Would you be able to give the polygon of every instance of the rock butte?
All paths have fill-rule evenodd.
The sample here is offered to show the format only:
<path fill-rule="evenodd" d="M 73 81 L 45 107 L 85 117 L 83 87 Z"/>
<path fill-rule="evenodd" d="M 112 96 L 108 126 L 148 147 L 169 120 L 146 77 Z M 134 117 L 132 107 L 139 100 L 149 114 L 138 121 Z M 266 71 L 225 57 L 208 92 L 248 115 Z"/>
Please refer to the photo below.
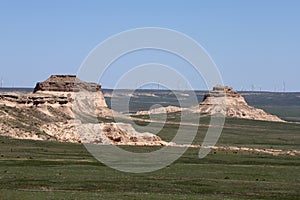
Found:
<path fill-rule="evenodd" d="M 221 86 L 219 85 L 215 87 L 214 86 L 213 90 L 208 93 L 204 96 L 204 100 L 199 105 L 199 112 L 202 113 L 212 115 L 220 113 L 228 117 L 240 118 L 247 119 L 269 121 L 283 122 L 285 121 L 276 116 L 265 112 L 264 110 L 255 108 L 248 105 L 243 96 L 236 91 L 231 88 L 233 87 L 225 86 Z M 197 108 L 196 111 L 197 113 Z"/>
<path fill-rule="evenodd" d="M 89 83 L 79 80 L 75 75 L 53 75 L 45 81 L 37 83 L 33 93 L 29 94 L 0 94 L 0 135 L 21 139 L 50 140 L 65 142 L 88 143 L 128 145 L 161 145 L 176 146 L 176 144 L 169 143 L 161 140 L 158 136 L 150 133 L 138 133 L 130 124 L 118 123 L 104 123 L 98 122 L 97 117 L 110 119 L 114 116 L 124 117 L 124 116 L 108 108 L 101 89 L 101 85 L 94 83 Z M 158 108 L 148 111 L 141 111 L 136 114 L 142 114 L 185 111 L 192 112 L 198 112 L 204 115 L 211 115 L 220 114 L 231 117 L 260 120 L 283 122 L 283 120 L 260 109 L 257 109 L 248 105 L 243 97 L 230 87 L 226 86 L 215 86 L 213 90 L 206 94 L 203 101 L 199 105 L 189 108 L 182 108 L 171 106 L 164 108 Z M 77 133 L 81 129 L 80 134 Z"/>
<path fill-rule="evenodd" d="M 100 85 L 95 83 L 89 83 L 79 80 L 75 75 L 53 75 L 45 81 L 37 83 L 32 94 L 0 94 L 0 135 L 22 139 L 49 140 L 65 142 L 87 143 L 131 145 L 168 145 L 156 135 L 149 133 L 140 133 L 134 130 L 130 124 L 118 123 L 99 123 L 96 117 L 108 118 L 112 118 L 113 114 L 119 116 L 120 114 L 109 109 L 106 104 Z M 77 133 L 79 129 L 81 134 Z"/>
<path fill-rule="evenodd" d="M 231 88 L 233 87 L 226 86 L 222 86 L 218 85 L 213 88 L 213 90 L 207 93 L 204 97 L 203 101 L 197 105 L 193 107 L 189 108 L 181 108 L 173 106 L 169 106 L 165 108 L 158 108 L 147 111 L 140 111 L 135 114 L 140 115 L 157 114 L 166 112 L 167 113 L 183 111 L 191 112 L 196 113 L 201 113 L 201 115 L 216 115 L 221 114 L 227 117 L 239 118 L 257 120 L 270 121 L 279 122 L 283 122 L 285 121 L 276 116 L 265 112 L 264 110 L 255 108 L 248 105 L 243 96 L 236 91 Z"/>

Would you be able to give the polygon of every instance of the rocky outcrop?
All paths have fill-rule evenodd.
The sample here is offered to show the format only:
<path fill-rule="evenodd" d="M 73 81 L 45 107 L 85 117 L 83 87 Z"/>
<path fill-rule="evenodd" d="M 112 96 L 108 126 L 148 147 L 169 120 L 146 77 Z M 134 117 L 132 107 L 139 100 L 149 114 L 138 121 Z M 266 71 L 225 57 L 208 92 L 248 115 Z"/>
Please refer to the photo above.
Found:
<path fill-rule="evenodd" d="M 199 109 L 195 109 L 195 112 L 199 112 L 203 114 L 213 115 L 217 114 L 221 114 L 228 117 L 240 118 L 256 120 L 270 121 L 283 122 L 283 120 L 276 116 L 271 114 L 267 113 L 261 109 L 258 109 L 248 105 L 244 98 L 236 91 L 232 89 L 232 87 L 224 86 L 220 86 L 220 85 L 213 88 L 213 90 L 208 93 L 204 96 L 204 100 L 199 105 Z"/>
<path fill-rule="evenodd" d="M 149 111 L 140 111 L 136 112 L 136 115 L 143 115 L 154 114 L 167 113 L 178 112 L 183 110 L 179 107 L 173 106 L 168 106 L 166 107 L 162 107 L 151 109 L 149 113 Z"/>
<path fill-rule="evenodd" d="M 151 133 L 147 132 L 142 133 L 138 132 L 133 128 L 131 124 L 121 123 L 102 123 L 100 124 L 81 124 L 76 127 L 79 129 L 84 129 L 79 132 L 86 133 L 81 136 L 83 143 L 94 143 L 120 145 L 128 145 L 149 146 L 156 146 L 167 145 L 168 143 L 161 140 L 161 138 Z M 100 134 L 98 133 L 101 129 Z"/>
<path fill-rule="evenodd" d="M 45 81 L 37 83 L 34 89 L 34 93 L 41 92 L 39 91 L 44 91 L 51 92 L 49 91 L 58 92 L 78 92 L 83 89 L 89 91 L 96 92 L 101 91 L 101 85 L 94 83 L 89 83 L 82 81 L 79 79 L 74 75 L 53 75 Z"/>
<path fill-rule="evenodd" d="M 66 97 L 71 98 L 69 97 L 81 99 L 81 97 L 86 98 L 86 96 L 90 97 L 89 101 L 91 101 L 95 103 L 98 108 L 107 108 L 107 104 L 106 103 L 101 89 L 101 85 L 95 83 L 91 83 L 85 82 L 79 79 L 74 75 L 53 75 L 45 81 L 43 82 L 39 82 L 37 83 L 33 93 L 36 94 L 50 94 L 55 97 Z M 68 99 L 71 100 L 72 102 L 72 99 Z"/>
<path fill-rule="evenodd" d="M 135 114 L 138 115 L 146 115 L 153 114 L 168 113 L 184 111 L 188 112 L 199 113 L 202 115 L 222 115 L 227 117 L 238 118 L 268 121 L 283 122 L 285 121 L 276 116 L 265 112 L 264 110 L 255 108 L 248 105 L 243 96 L 241 95 L 231 87 L 227 86 L 222 86 L 218 85 L 213 88 L 213 90 L 205 94 L 203 101 L 197 105 L 193 107 L 187 108 L 183 108 L 171 106 L 164 108 L 163 107 L 149 110 L 150 111 L 140 111 Z"/>
<path fill-rule="evenodd" d="M 73 120 L 66 122 L 62 122 L 47 124 L 43 125 L 41 128 L 46 134 L 53 138 L 55 138 L 59 141 L 67 142 L 99 144 L 114 145 L 128 145 L 151 146 L 156 146 L 167 145 L 168 143 L 163 141 L 157 136 L 153 134 L 147 132 L 143 133 L 137 132 L 130 124 L 120 123 L 82 123 L 79 121 L 74 121 Z"/>
<path fill-rule="evenodd" d="M 27 94 L 0 94 L 0 135 L 21 139 L 46 140 L 51 140 L 64 142 L 87 143 L 141 145 L 164 145 L 165 143 L 159 137 L 149 133 L 138 133 L 130 124 L 114 123 L 103 123 L 100 119 L 102 118 L 113 121 L 113 116 L 121 116 L 121 114 L 111 110 L 107 106 L 100 85 L 95 83 L 87 83 L 78 79 L 72 75 L 54 75 L 43 82 L 37 83 L 33 93 Z"/>
<path fill-rule="evenodd" d="M 15 94 L 0 94 L 0 100 L 2 104 L 6 102 L 9 104 L 9 103 L 17 105 L 17 104 L 27 106 L 36 106 L 44 104 L 57 104 L 64 105 L 70 103 L 68 102 L 72 102 L 71 95 L 67 96 L 69 95 L 63 96 L 65 95 L 56 96 L 48 94 L 19 94 L 21 95 Z"/>

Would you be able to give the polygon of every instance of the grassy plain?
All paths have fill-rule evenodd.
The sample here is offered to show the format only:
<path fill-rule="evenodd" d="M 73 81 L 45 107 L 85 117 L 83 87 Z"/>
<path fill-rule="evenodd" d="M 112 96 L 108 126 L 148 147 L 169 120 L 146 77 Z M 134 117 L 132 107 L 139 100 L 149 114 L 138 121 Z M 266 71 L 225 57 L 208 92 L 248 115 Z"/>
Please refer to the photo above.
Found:
<path fill-rule="evenodd" d="M 62 143 L 47 141 L 18 140 L 0 136 L 0 199 L 18 199 L 22 200 L 49 199 L 273 199 L 300 199 L 300 156 L 291 156 L 285 155 L 275 156 L 267 154 L 252 152 L 230 151 L 212 150 L 208 156 L 202 159 L 197 158 L 199 149 L 189 148 L 181 158 L 167 167 L 151 173 L 133 174 L 120 172 L 106 166 L 92 157 L 82 144 Z M 234 146 L 278 149 L 289 150 L 300 150 L 300 124 L 294 123 L 280 123 L 233 119 L 227 119 L 223 131 L 217 145 L 222 146 Z M 251 94 L 245 97 L 251 104 L 263 108 L 284 118 L 294 117 L 296 122 L 300 116 L 297 95 L 292 95 L 288 98 L 283 96 L 281 100 L 277 95 L 271 93 L 266 96 Z M 163 93 L 149 98 L 149 96 L 132 98 L 130 110 L 134 111 L 146 109 L 155 103 L 161 103 L 165 105 L 177 105 L 174 96 Z M 180 113 L 168 114 L 167 122 L 158 134 L 163 140 L 170 141 L 175 136 L 180 118 Z M 194 144 L 201 144 L 206 133 L 210 117 L 201 117 L 198 132 L 194 140 Z M 24 120 L 30 120 L 32 125 L 24 127 L 24 129 L 34 129 L 34 125 L 40 123 L 41 117 L 26 118 L 25 113 L 19 110 L 12 110 L 10 112 L 17 116 L 22 115 Z M 161 125 L 158 121 L 151 127 L 146 127 L 150 123 L 143 121 L 136 121 L 136 128 L 141 131 L 148 131 Z M 155 150 L 160 147 L 136 147 L 122 146 L 127 150 L 137 152 L 147 152 Z M 282 100 L 290 100 L 285 104 L 281 104 Z M 137 116 L 146 119 L 150 116 Z M 187 135 L 190 127 L 186 125 Z M 196 117 L 190 114 L 189 119 Z M 203 98 L 199 95 L 199 101 Z M 107 121 L 107 119 L 98 119 Z"/>
<path fill-rule="evenodd" d="M 0 159 L 0 199 L 300 199 L 300 156 L 274 156 L 260 153 L 227 151 L 213 151 L 203 159 L 198 158 L 198 149 L 191 148 L 178 160 L 166 168 L 151 173 L 137 174 L 123 173 L 110 168 L 95 160 L 81 144 L 62 143 L 42 141 L 18 140 L 0 137 L 1 152 Z M 255 146 L 260 148 L 289 149 L 300 149 L 300 125 L 279 123 L 261 122 L 246 120 L 228 119 L 220 139 L 217 145 Z M 170 140 L 176 132 L 177 125 L 167 124 L 159 134 L 163 139 Z M 132 151 L 153 151 L 158 147 L 122 147 Z M 206 127 L 201 125 L 194 143 L 201 143 Z M 203 119 L 202 125 L 209 121 L 209 119 Z"/>

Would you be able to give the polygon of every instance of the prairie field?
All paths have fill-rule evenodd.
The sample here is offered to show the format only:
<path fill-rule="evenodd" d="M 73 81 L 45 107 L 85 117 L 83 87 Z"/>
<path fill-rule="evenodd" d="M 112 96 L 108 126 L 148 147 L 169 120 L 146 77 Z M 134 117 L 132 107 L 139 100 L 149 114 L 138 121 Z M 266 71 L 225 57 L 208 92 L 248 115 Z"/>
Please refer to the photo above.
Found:
<path fill-rule="evenodd" d="M 203 159 L 198 158 L 199 148 L 190 148 L 176 161 L 170 165 L 160 170 L 148 173 L 137 174 L 121 172 L 110 168 L 97 160 L 88 152 L 83 144 L 63 143 L 47 141 L 19 140 L 6 137 L 0 137 L 0 199 L 300 199 L 300 155 L 273 155 L 265 153 L 249 151 L 221 150 L 213 150 Z M 285 151 L 294 150 L 300 151 L 300 123 L 283 123 L 246 120 L 227 118 L 221 135 L 216 146 L 229 146 L 281 150 Z M 168 114 L 167 122 L 158 134 L 163 140 L 171 141 L 177 131 L 181 113 Z M 198 132 L 192 144 L 201 144 L 206 133 L 210 118 L 202 117 L 198 125 Z M 151 131 L 151 127 L 147 127 L 148 122 L 140 119 L 147 119 L 147 116 L 135 116 L 136 130 Z M 161 147 L 145 147 L 119 146 L 131 152 L 144 152 L 155 151 Z M 293 109 L 283 112 L 281 107 L 276 112 L 282 112 L 282 116 L 288 116 L 294 113 L 296 117 L 300 115 Z M 137 105 L 141 107 L 147 107 L 142 99 Z M 153 123 L 152 128 L 159 125 L 159 123 Z M 275 112 L 275 107 L 270 108 Z"/>

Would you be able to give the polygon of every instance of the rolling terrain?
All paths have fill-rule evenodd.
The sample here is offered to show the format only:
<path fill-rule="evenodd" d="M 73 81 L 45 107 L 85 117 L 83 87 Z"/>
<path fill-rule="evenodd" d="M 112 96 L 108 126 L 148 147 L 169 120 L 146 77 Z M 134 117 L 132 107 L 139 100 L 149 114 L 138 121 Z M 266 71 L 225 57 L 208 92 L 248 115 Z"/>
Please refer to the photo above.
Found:
<path fill-rule="evenodd" d="M 87 151 L 82 144 L 64 143 L 53 141 L 40 141 L 12 139 L 1 135 L 0 140 L 1 149 L 0 162 L 0 199 L 114 199 L 298 199 L 300 195 L 299 189 L 300 185 L 300 155 L 285 154 L 276 156 L 264 153 L 251 151 L 240 151 L 228 149 L 213 149 L 208 156 L 202 159 L 198 158 L 198 148 L 189 148 L 185 154 L 174 163 L 163 169 L 151 173 L 137 174 L 123 173 L 112 169 L 95 160 Z M 300 150 L 300 124 L 290 123 L 272 122 L 227 118 L 222 134 L 216 146 L 230 146 L 289 151 L 294 150 Z M 248 103 L 268 107 L 274 114 L 275 110 L 280 117 L 291 116 L 293 111 L 298 118 L 300 113 L 288 106 L 297 106 L 298 99 L 296 94 L 290 94 L 285 98 L 279 98 L 279 94 L 266 94 L 249 93 L 245 96 Z M 132 97 L 131 107 L 132 111 L 140 109 L 159 102 L 169 105 L 176 105 L 176 99 L 172 98 L 172 94 L 158 91 L 156 96 L 149 97 L 149 90 L 146 95 L 140 94 Z M 158 134 L 164 141 L 170 141 L 176 133 L 181 113 L 168 114 L 167 122 Z M 193 144 L 201 144 L 205 135 L 210 118 L 204 116 L 200 121 L 198 132 Z M 135 127 L 137 131 L 142 130 L 151 132 L 151 127 L 145 127 L 150 122 L 139 120 L 148 116 L 136 116 Z M 119 146 L 129 151 L 138 152 L 145 152 L 154 151 L 161 147 L 147 147 Z M 278 105 L 285 106 L 289 108 L 283 112 Z M 98 119 L 109 123 L 109 119 Z M 268 96 L 273 100 L 265 101 Z M 161 124 L 153 123 L 154 127 Z M 201 92 L 197 98 L 201 99 Z M 106 99 L 109 106 L 109 98 Z M 29 129 L 35 127 L 25 127 Z"/>
<path fill-rule="evenodd" d="M 249 152 L 230 150 L 213 150 L 205 159 L 198 159 L 198 148 L 191 148 L 178 160 L 166 168 L 151 173 L 137 174 L 123 173 L 112 169 L 95 160 L 86 150 L 83 145 L 79 144 L 10 139 L 6 137 L 0 137 L 1 146 L 0 169 L 0 199 L 42 199 L 46 197 L 50 199 L 91 199 L 95 198 L 106 199 L 297 199 L 300 194 L 298 189 L 300 185 L 300 156 L 282 155 L 277 156 L 256 152 Z M 226 122 L 224 130 L 217 145 L 224 146 L 228 145 L 291 150 L 295 149 L 299 150 L 300 144 L 300 125 L 296 124 L 267 122 L 259 122 L 248 120 L 231 119 Z M 176 132 L 177 124 L 167 124 L 159 134 L 164 140 L 170 140 Z M 145 147 L 123 146 L 126 150 L 136 152 L 147 152 L 155 150 L 160 147 Z M 194 144 L 200 144 L 206 131 L 204 119 L 200 126 Z"/>

